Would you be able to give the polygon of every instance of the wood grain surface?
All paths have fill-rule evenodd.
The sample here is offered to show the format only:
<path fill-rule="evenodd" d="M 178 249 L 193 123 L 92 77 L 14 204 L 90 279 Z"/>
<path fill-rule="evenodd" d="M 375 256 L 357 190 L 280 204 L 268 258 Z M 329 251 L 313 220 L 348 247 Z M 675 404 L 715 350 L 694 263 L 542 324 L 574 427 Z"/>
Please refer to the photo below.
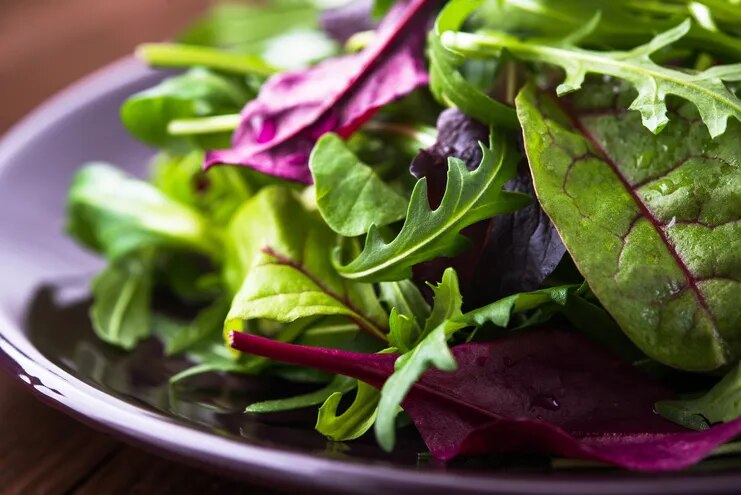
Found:
<path fill-rule="evenodd" d="M 130 52 L 140 42 L 170 38 L 208 6 L 209 0 L 0 0 L 0 134 L 44 99 L 88 73 Z M 0 372 L 0 495 L 35 495 L 200 494 L 244 494 L 267 495 L 275 492 L 236 482 L 162 459 L 123 444 L 108 436 L 97 432 L 39 402 L 8 376 Z"/>

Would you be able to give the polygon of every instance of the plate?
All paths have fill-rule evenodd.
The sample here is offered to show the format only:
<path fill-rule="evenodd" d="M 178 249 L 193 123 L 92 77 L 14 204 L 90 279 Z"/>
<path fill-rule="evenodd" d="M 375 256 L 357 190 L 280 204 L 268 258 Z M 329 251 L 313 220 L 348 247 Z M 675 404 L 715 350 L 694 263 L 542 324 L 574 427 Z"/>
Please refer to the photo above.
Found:
<path fill-rule="evenodd" d="M 412 428 L 407 428 L 394 454 L 381 453 L 372 437 L 347 444 L 330 443 L 313 430 L 314 411 L 305 411 L 259 416 L 242 414 L 245 403 L 298 392 L 296 385 L 274 380 L 211 376 L 196 378 L 185 387 L 169 388 L 167 378 L 189 364 L 182 359 L 164 357 L 159 343 L 148 340 L 129 354 L 105 345 L 94 337 L 87 317 L 89 280 L 101 266 L 100 260 L 78 247 L 63 234 L 65 196 L 72 176 L 81 163 L 96 160 L 109 161 L 132 173 L 142 176 L 154 151 L 130 139 L 118 120 L 118 107 L 128 95 L 155 84 L 164 74 L 148 70 L 133 59 L 124 59 L 88 77 L 38 108 L 0 142 L 0 357 L 0 366 L 25 384 L 40 399 L 90 425 L 159 454 L 259 484 L 305 491 L 369 494 L 402 492 L 408 494 L 593 494 L 736 493 L 741 481 L 739 461 L 715 460 L 687 472 L 664 475 L 644 475 L 600 468 L 554 470 L 546 459 L 511 457 L 472 459 L 443 464 L 430 459 Z"/>

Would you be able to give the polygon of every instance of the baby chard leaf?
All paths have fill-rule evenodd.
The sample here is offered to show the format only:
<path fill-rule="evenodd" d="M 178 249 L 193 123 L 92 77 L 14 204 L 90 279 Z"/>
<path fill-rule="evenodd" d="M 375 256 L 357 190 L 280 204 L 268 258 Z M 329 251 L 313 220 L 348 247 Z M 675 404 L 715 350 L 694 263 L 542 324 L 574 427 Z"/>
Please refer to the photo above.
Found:
<path fill-rule="evenodd" d="M 596 51 L 579 48 L 573 44 L 573 35 L 560 42 L 523 41 L 503 33 L 480 33 L 474 34 L 450 31 L 442 34 L 442 43 L 449 48 L 472 54 L 498 56 L 502 49 L 506 49 L 520 59 L 537 62 L 543 62 L 561 66 L 566 74 L 565 81 L 556 88 L 559 95 L 580 89 L 587 73 L 610 76 L 630 82 L 639 93 L 629 108 L 640 112 L 643 124 L 654 133 L 660 132 L 668 123 L 666 100 L 667 95 L 675 95 L 695 104 L 712 138 L 725 133 L 729 117 L 741 120 L 741 101 L 724 85 L 724 81 L 741 81 L 741 64 L 717 66 L 702 72 L 686 72 L 661 66 L 651 60 L 651 55 L 678 40 L 688 32 L 692 23 L 688 20 L 681 24 L 656 36 L 652 40 L 629 51 Z"/>
<path fill-rule="evenodd" d="M 650 356 L 666 364 L 688 370 L 710 370 L 736 361 L 741 353 L 738 336 L 741 320 L 738 298 L 741 281 L 741 232 L 739 191 L 741 187 L 741 123 L 732 121 L 727 132 L 713 141 L 691 104 L 685 103 L 660 136 L 649 133 L 641 125 L 638 115 L 611 107 L 615 95 L 603 90 L 604 101 L 599 102 L 599 84 L 584 99 L 573 98 L 568 107 L 559 107 L 559 101 L 528 86 L 517 97 L 517 107 L 537 196 L 558 230 L 566 246 L 596 296 L 634 343 Z"/>
<path fill-rule="evenodd" d="M 342 279 L 332 266 L 330 252 L 336 241 L 336 236 L 324 223 L 315 212 L 308 211 L 291 191 L 283 187 L 269 186 L 250 199 L 235 216 L 230 231 L 249 232 L 253 239 L 246 245 L 240 245 L 242 264 L 246 274 L 232 304 L 227 321 L 261 318 L 283 322 L 291 322 L 303 318 L 322 315 L 337 315 L 346 316 L 364 330 L 384 340 L 387 316 L 377 299 L 371 285 L 355 283 Z M 262 224 L 262 230 L 253 230 L 248 227 Z"/>
<path fill-rule="evenodd" d="M 366 281 L 389 281 L 410 278 L 412 265 L 441 256 L 451 256 L 466 248 L 469 242 L 459 233 L 463 228 L 495 215 L 514 211 L 526 205 L 531 200 L 527 195 L 504 191 L 501 186 L 515 175 L 516 160 L 513 153 L 508 151 L 501 136 L 493 135 L 490 147 L 482 146 L 483 156 L 480 166 L 473 171 L 469 171 L 463 161 L 450 157 L 446 190 L 439 207 L 432 210 L 428 202 L 427 181 L 421 178 L 413 189 L 405 222 L 397 237 L 388 243 L 383 240 L 378 229 L 373 225 L 368 232 L 364 248 L 358 257 L 345 266 L 335 256 L 335 260 L 339 273 L 348 279 Z"/>
<path fill-rule="evenodd" d="M 383 226 L 404 218 L 407 207 L 407 200 L 383 181 L 372 168 L 361 162 L 347 147 L 340 137 L 333 133 L 326 133 L 316 144 L 310 156 L 309 165 L 315 185 L 316 200 L 319 211 L 329 227 L 338 234 L 349 237 L 365 234 L 372 225 Z"/>

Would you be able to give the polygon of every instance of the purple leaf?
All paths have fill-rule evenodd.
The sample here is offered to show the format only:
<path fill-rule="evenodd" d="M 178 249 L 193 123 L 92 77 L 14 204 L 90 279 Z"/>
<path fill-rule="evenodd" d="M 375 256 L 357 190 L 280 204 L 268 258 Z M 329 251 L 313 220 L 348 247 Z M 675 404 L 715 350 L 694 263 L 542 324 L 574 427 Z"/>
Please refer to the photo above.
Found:
<path fill-rule="evenodd" d="M 496 452 L 544 453 L 574 458 L 597 460 L 629 469 L 644 471 L 666 471 L 682 469 L 699 461 L 719 445 L 741 433 L 741 419 L 719 425 L 704 431 L 686 430 L 658 416 L 653 410 L 654 402 L 673 396 L 670 391 L 579 335 L 561 331 L 542 329 L 516 334 L 503 340 L 464 344 L 451 349 L 459 367 L 455 372 L 427 371 L 413 387 L 403 404 L 432 454 L 441 459 Z M 256 336 L 231 332 L 232 346 L 239 350 L 275 360 L 353 377 L 380 388 L 393 371 L 397 354 L 364 354 L 287 344 Z"/>
<path fill-rule="evenodd" d="M 321 28 L 333 39 L 343 44 L 353 35 L 358 32 L 371 30 L 375 28 L 376 24 L 372 18 L 372 10 L 373 2 L 370 0 L 356 0 L 342 6 L 325 10 L 321 13 L 319 21 Z"/>
<path fill-rule="evenodd" d="M 381 23 L 372 42 L 360 53 L 326 60 L 313 68 L 276 75 L 266 82 L 257 98 L 246 105 L 242 112 L 242 122 L 234 134 L 232 149 L 207 152 L 205 167 L 221 163 L 244 165 L 274 176 L 311 184 L 311 176 L 308 166 L 308 158 L 315 141 L 326 132 L 334 132 L 344 138 L 348 137 L 373 115 L 379 108 L 427 83 L 427 74 L 424 67 L 423 52 L 426 28 L 435 0 L 408 0 L 396 3 Z"/>
<path fill-rule="evenodd" d="M 459 274 L 464 299 L 476 306 L 516 293 L 535 290 L 555 268 L 565 253 L 565 248 L 557 232 L 536 200 L 530 205 L 511 214 L 499 215 L 490 220 L 471 226 L 463 232 L 471 241 L 472 247 L 457 257 L 434 260 L 415 266 L 415 277 L 421 281 L 438 281 L 448 266 L 453 266 Z M 436 143 L 426 150 L 422 150 L 412 163 L 409 171 L 418 178 L 426 177 L 428 182 L 428 194 L 431 206 L 435 207 L 440 201 L 445 190 L 448 157 L 452 156 L 463 160 L 471 170 L 480 163 L 481 153 L 477 142 L 487 142 L 489 132 L 487 127 L 456 109 L 443 111 L 437 122 L 438 136 Z M 520 169 L 520 175 L 505 185 L 505 189 L 534 195 L 529 169 L 525 166 Z"/>

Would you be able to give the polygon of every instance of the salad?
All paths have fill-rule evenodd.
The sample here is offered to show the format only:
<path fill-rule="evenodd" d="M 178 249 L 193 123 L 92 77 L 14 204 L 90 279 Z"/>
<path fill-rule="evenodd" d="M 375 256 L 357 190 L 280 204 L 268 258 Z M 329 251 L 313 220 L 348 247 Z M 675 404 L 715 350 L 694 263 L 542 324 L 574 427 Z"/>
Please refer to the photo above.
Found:
<path fill-rule="evenodd" d="M 590 460 L 639 471 L 679 470 L 710 455 L 738 450 L 731 442 L 741 431 L 741 147 L 741 4 L 736 0 L 396 0 L 360 0 L 330 7 L 313 0 L 274 0 L 262 6 L 221 3 L 175 42 L 142 45 L 137 56 L 154 67 L 183 69 L 124 102 L 120 118 L 133 136 L 159 149 L 147 179 L 127 175 L 111 164 L 89 163 L 78 171 L 69 191 L 67 231 L 75 240 L 106 258 L 107 266 L 92 281 L 91 323 L 101 340 L 129 351 L 144 339 L 159 338 L 167 354 L 188 356 L 194 366 L 172 377 L 173 383 L 210 371 L 273 377 L 318 384 L 312 393 L 251 404 L 246 413 L 263 414 L 298 408 L 318 408 L 316 431 L 334 441 L 350 441 L 368 433 L 391 452 L 399 428 L 415 428 L 434 457 L 441 459 L 493 453 L 531 453 Z"/>

